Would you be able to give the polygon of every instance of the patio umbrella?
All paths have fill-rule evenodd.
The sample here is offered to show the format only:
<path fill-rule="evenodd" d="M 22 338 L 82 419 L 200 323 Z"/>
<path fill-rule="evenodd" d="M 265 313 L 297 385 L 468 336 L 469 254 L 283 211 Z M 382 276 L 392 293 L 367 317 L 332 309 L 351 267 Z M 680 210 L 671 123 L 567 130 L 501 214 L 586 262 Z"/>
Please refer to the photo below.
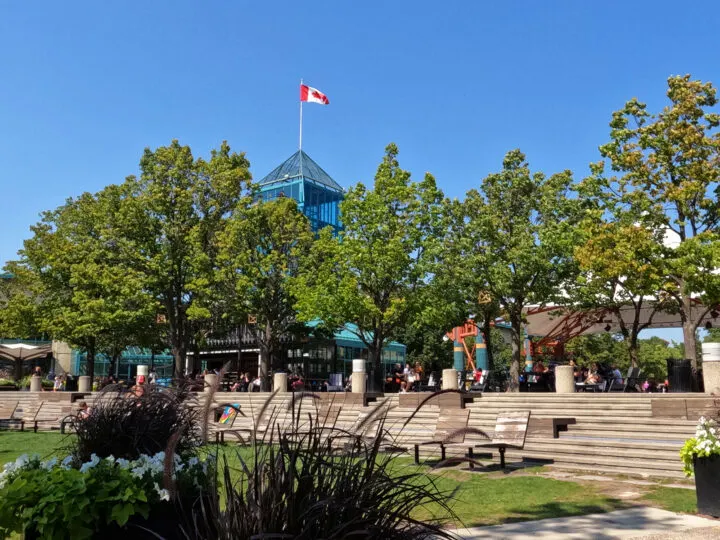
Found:
<path fill-rule="evenodd" d="M 15 343 L 13 344 L 0 344 L 0 358 L 9 360 L 15 363 L 15 375 L 18 380 L 22 377 L 22 362 L 46 357 L 47 355 L 52 353 L 52 348 L 51 344 L 39 345 L 35 345 L 24 343 Z"/>

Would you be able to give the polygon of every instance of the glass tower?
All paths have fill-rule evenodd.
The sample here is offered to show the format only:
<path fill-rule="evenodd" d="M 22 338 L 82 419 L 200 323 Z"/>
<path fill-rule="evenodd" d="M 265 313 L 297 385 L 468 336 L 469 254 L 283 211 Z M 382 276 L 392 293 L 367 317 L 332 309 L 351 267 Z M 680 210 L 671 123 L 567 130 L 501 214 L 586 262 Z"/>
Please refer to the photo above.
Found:
<path fill-rule="evenodd" d="M 318 231 L 327 226 L 332 226 L 336 234 L 342 228 L 339 213 L 339 204 L 344 196 L 344 189 L 336 182 L 313 160 L 304 151 L 299 150 L 266 176 L 259 182 L 260 190 L 260 196 L 265 202 L 283 196 L 291 197 L 298 202 L 298 207 L 310 220 L 313 231 Z"/>

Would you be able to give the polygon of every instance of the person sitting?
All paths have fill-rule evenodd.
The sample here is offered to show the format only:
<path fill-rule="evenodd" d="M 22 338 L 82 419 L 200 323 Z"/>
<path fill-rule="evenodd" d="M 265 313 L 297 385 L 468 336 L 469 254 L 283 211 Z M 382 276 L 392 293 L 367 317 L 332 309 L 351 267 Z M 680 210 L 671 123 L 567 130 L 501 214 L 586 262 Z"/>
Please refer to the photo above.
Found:
<path fill-rule="evenodd" d="M 570 365 L 573 369 L 573 374 L 575 382 L 581 382 L 581 375 L 580 368 L 575 361 L 576 360 L 571 359 L 569 362 L 569 367 Z"/>
<path fill-rule="evenodd" d="M 533 372 L 536 374 L 541 374 L 545 373 L 549 370 L 548 369 L 541 360 L 539 360 L 534 364 L 533 368 Z"/>
<path fill-rule="evenodd" d="M 597 363 L 592 363 L 592 364 L 586 379 L 585 378 L 585 383 L 595 385 L 602 383 L 602 378 L 599 372 L 599 368 Z"/>
<path fill-rule="evenodd" d="M 135 397 L 140 398 L 144 396 L 146 392 L 145 385 L 146 380 L 144 375 L 138 375 L 136 379 L 136 384 L 131 387 L 129 393 L 130 397 Z"/>
<path fill-rule="evenodd" d="M 612 370 L 612 376 L 613 384 L 616 385 L 622 385 L 623 383 L 623 378 L 622 374 L 618 368 L 616 364 L 612 364 L 611 368 Z"/>
<path fill-rule="evenodd" d="M 77 416 L 81 419 L 86 419 L 90 416 L 91 412 L 90 408 L 85 401 L 81 401 L 78 405 L 78 411 Z"/>

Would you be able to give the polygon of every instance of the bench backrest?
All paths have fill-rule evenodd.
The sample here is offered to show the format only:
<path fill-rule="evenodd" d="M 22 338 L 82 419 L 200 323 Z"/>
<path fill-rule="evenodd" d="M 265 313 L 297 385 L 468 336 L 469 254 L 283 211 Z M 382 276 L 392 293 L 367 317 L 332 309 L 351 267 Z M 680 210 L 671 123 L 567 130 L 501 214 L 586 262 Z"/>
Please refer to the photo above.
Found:
<path fill-rule="evenodd" d="M 38 414 L 44 403 L 44 400 L 38 400 L 34 401 L 27 405 L 23 405 L 22 410 L 22 419 L 27 422 L 31 422 L 35 421 Z"/>
<path fill-rule="evenodd" d="M 470 409 L 441 409 L 437 422 L 434 436 L 434 440 L 449 443 L 463 443 L 465 436 L 465 430 L 468 424 Z"/>
<path fill-rule="evenodd" d="M 8 420 L 12 419 L 15 411 L 18 405 L 18 401 L 12 401 L 0 403 L 0 420 Z"/>
<path fill-rule="evenodd" d="M 35 418 L 36 421 L 51 422 L 60 421 L 65 417 L 73 413 L 73 408 L 70 404 L 55 402 L 43 401 L 40 406 Z"/>
<path fill-rule="evenodd" d="M 523 447 L 527 433 L 530 415 L 530 411 L 514 411 L 512 412 L 503 412 L 497 415 L 496 425 L 492 440 L 492 444 L 504 444 Z"/>

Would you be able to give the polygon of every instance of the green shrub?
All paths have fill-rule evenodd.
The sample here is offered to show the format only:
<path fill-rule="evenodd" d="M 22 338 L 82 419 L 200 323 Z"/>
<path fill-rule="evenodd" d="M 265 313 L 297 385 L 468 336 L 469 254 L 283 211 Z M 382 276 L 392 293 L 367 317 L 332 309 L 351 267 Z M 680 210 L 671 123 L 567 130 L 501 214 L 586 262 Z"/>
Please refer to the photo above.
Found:
<path fill-rule="evenodd" d="M 0 380 L 0 386 L 15 386 L 16 384 L 14 380 L 10 379 L 3 378 L 1 379 Z"/>
<path fill-rule="evenodd" d="M 38 457 L 21 456 L 15 463 L 7 464 L 0 476 L 0 537 L 7 537 L 10 533 L 31 532 L 41 539 L 81 539 L 97 537 L 108 526 L 124 527 L 132 516 L 148 517 L 153 510 L 169 505 L 170 491 L 161 488 L 166 470 L 165 453 L 160 453 L 154 456 L 143 456 L 134 461 L 110 458 L 101 459 L 93 455 L 89 462 L 73 465 L 72 456 L 60 463 L 55 459 L 42 463 Z M 183 459 L 175 455 L 172 478 L 178 487 L 202 492 L 209 484 L 208 478 L 215 475 L 214 468 L 196 458 Z"/>

